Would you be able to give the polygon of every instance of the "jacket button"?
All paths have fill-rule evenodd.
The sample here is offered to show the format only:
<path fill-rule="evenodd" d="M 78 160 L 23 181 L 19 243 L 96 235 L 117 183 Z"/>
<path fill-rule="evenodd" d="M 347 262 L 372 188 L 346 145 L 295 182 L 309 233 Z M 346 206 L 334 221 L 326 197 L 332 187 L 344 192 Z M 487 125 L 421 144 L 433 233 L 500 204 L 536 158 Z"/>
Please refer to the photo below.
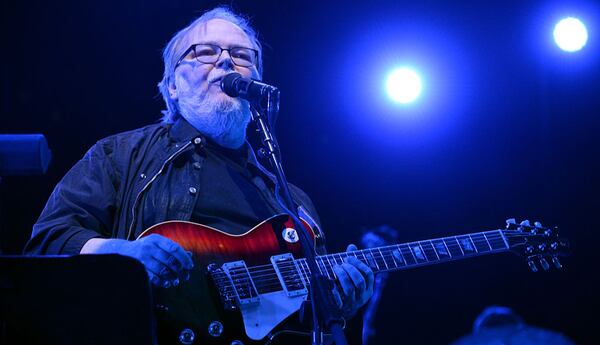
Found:
<path fill-rule="evenodd" d="M 197 193 L 197 189 L 195 187 L 191 187 L 188 189 L 189 193 L 193 195 Z"/>
<path fill-rule="evenodd" d="M 201 168 L 201 163 L 199 162 L 194 162 L 193 165 L 194 168 L 198 170 Z"/>
<path fill-rule="evenodd" d="M 202 139 L 201 137 L 197 137 L 193 139 L 193 143 L 196 145 L 198 145 L 202 143 Z"/>

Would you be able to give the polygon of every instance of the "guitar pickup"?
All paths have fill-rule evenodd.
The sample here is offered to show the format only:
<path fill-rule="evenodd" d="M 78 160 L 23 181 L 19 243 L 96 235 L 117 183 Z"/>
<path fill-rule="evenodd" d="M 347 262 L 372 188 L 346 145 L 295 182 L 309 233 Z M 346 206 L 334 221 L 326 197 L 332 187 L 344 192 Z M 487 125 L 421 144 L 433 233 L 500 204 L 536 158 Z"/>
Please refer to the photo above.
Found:
<path fill-rule="evenodd" d="M 247 267 L 244 261 L 242 259 L 241 261 L 229 262 L 222 265 L 222 268 L 229 278 L 233 287 L 237 301 L 240 306 L 256 304 L 260 302 L 260 298 L 253 280 Z"/>
<path fill-rule="evenodd" d="M 272 256 L 270 260 L 276 272 L 284 291 L 287 295 L 289 297 L 308 294 L 304 277 L 296 261 L 290 253 L 286 254 Z"/>

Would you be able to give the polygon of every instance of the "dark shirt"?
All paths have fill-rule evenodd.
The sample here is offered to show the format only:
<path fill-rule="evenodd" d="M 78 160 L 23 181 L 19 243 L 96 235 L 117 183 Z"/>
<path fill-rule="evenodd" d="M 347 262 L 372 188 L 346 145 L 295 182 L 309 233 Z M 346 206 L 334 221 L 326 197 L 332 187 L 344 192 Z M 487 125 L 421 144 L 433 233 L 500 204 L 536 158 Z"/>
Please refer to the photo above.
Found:
<path fill-rule="evenodd" d="M 214 144 L 209 141 L 203 140 L 206 144 L 196 149 L 192 159 L 201 163 L 196 170 L 198 185 L 202 186 L 192 214 L 191 220 L 232 234 L 241 234 L 246 232 L 263 221 L 277 214 L 284 213 L 277 204 L 274 196 L 272 183 L 248 162 L 249 148 L 245 145 L 236 150 L 223 148 Z"/>

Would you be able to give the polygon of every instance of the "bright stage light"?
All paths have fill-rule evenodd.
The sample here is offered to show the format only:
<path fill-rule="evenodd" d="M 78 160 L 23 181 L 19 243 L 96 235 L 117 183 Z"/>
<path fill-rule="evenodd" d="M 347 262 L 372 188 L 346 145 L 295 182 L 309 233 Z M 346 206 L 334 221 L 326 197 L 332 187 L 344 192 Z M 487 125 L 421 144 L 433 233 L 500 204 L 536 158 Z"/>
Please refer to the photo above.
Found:
<path fill-rule="evenodd" d="M 399 68 L 391 73 L 387 78 L 386 87 L 389 97 L 396 102 L 405 104 L 415 101 L 422 91 L 422 84 L 421 79 L 416 72 L 408 68 Z"/>
<path fill-rule="evenodd" d="M 587 42 L 588 38 L 587 30 L 584 24 L 579 19 L 571 17 L 563 19 L 555 26 L 553 34 L 556 44 L 563 50 L 569 52 L 574 52 L 583 48 Z"/>

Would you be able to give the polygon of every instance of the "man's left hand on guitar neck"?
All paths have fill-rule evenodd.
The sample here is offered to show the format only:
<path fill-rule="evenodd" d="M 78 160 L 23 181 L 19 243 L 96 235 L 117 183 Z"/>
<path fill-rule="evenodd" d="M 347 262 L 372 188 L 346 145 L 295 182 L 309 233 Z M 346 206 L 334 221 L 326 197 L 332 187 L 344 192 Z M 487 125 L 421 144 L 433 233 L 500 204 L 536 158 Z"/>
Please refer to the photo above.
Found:
<path fill-rule="evenodd" d="M 365 264 L 355 257 L 349 255 L 341 265 L 337 265 L 333 266 L 333 270 L 336 276 L 336 287 L 333 292 L 338 305 L 341 309 L 344 317 L 348 318 L 353 316 L 371 297 L 373 293 L 374 277 L 373 271 Z M 357 250 L 356 245 L 350 244 L 345 252 L 349 252 Z"/>

